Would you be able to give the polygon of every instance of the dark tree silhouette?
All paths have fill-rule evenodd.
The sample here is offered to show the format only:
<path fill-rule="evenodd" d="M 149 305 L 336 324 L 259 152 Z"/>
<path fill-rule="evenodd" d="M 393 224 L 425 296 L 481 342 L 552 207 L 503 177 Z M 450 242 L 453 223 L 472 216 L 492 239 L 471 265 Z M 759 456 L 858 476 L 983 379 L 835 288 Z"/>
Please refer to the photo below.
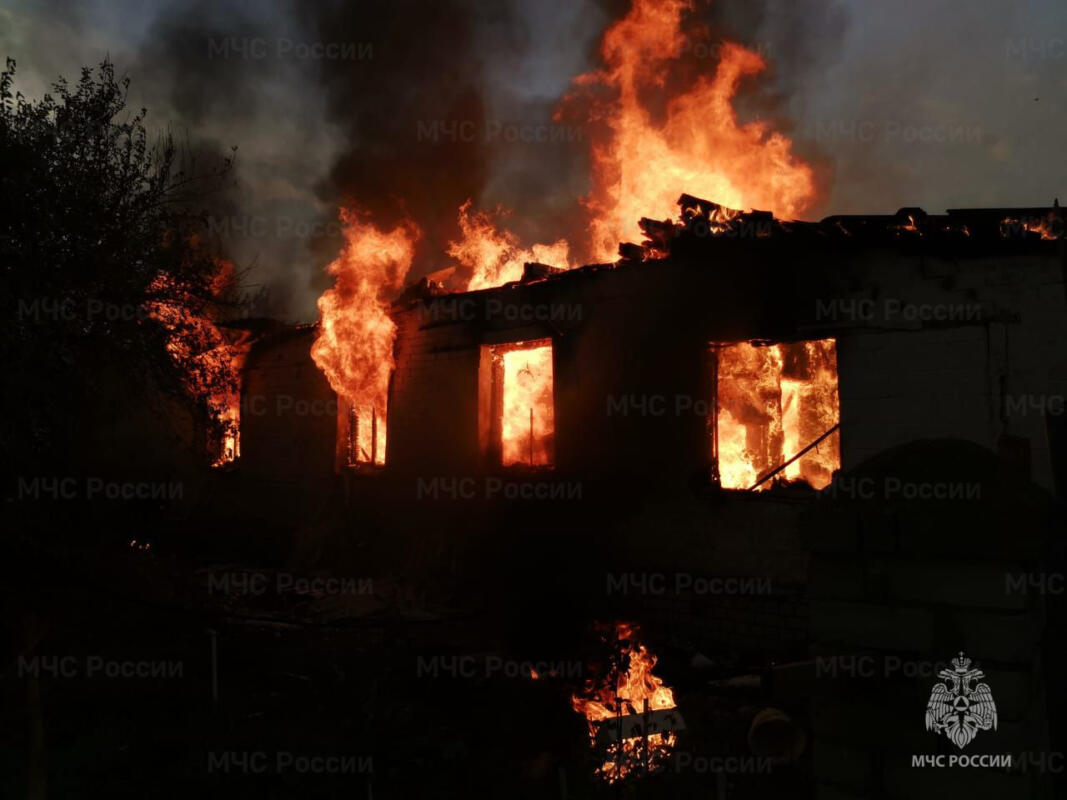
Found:
<path fill-rule="evenodd" d="M 232 266 L 219 257 L 217 244 L 208 238 L 208 205 L 229 180 L 234 156 L 219 157 L 205 170 L 166 133 L 150 142 L 143 109 L 134 114 L 126 110 L 128 79 L 117 79 L 107 60 L 94 71 L 87 68 L 73 87 L 61 78 L 40 101 L 30 101 L 14 90 L 15 63 L 10 59 L 0 77 L 0 259 L 4 329 L 0 346 L 7 375 L 2 431 L 9 470 L 16 475 L 77 475 L 189 468 L 205 458 L 210 426 L 219 424 L 210 402 L 233 386 L 234 374 L 225 355 L 225 340 L 214 324 L 235 281 Z"/>

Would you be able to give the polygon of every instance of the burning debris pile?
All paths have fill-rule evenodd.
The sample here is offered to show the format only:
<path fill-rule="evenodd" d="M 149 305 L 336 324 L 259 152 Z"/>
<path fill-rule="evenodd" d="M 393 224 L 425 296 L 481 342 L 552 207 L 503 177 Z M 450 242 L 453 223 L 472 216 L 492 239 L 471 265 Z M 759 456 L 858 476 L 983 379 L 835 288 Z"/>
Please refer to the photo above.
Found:
<path fill-rule="evenodd" d="M 677 739 L 675 732 L 683 727 L 672 692 L 652 671 L 657 659 L 638 639 L 638 628 L 630 623 L 616 623 L 599 627 L 600 638 L 611 654 L 587 682 L 582 693 L 572 697 L 572 707 L 587 720 L 592 748 L 605 759 L 595 770 L 598 776 L 611 783 L 643 775 L 662 768 L 670 756 Z"/>
<path fill-rule="evenodd" d="M 573 88 L 556 110 L 555 121 L 579 124 L 591 140 L 591 191 L 582 201 L 587 217 L 588 240 L 578 242 L 559 241 L 523 248 L 513 233 L 499 228 L 489 213 L 473 211 L 470 199 L 459 210 L 460 239 L 447 248 L 458 273 L 471 275 L 462 290 L 488 288 L 521 278 L 524 261 L 571 269 L 578 263 L 615 261 L 619 245 L 639 233 L 638 221 L 646 214 L 672 215 L 680 188 L 739 208 L 751 204 L 790 219 L 813 207 L 817 194 L 814 170 L 792 153 L 792 141 L 763 122 L 740 123 L 732 104 L 743 80 L 758 75 L 767 68 L 760 54 L 730 42 L 720 48 L 720 60 L 714 75 L 685 80 L 684 56 L 689 41 L 711 37 L 708 31 L 698 26 L 687 29 L 684 19 L 693 6 L 689 0 L 635 0 L 628 14 L 606 31 L 601 44 L 602 68 L 573 78 Z M 648 89 L 668 95 L 662 116 L 649 100 Z"/>
<path fill-rule="evenodd" d="M 1001 235 L 1006 238 L 1030 236 L 1037 237 L 1044 241 L 1052 241 L 1061 238 L 1064 228 L 1062 214 L 1051 213 L 1045 214 L 1039 214 L 1021 217 L 1013 216 L 1005 217 L 1001 222 Z"/>
<path fill-rule="evenodd" d="M 792 141 L 763 122 L 740 123 L 732 103 L 743 80 L 761 74 L 767 66 L 760 54 L 728 41 L 718 48 L 720 59 L 713 76 L 700 75 L 690 83 L 680 79 L 680 60 L 687 43 L 711 36 L 706 29 L 685 26 L 684 17 L 693 5 L 685 0 L 636 0 L 628 14 L 606 32 L 601 47 L 602 69 L 575 78 L 573 92 L 566 98 L 556 118 L 575 119 L 593 128 L 592 189 L 586 203 L 590 212 L 591 258 L 601 261 L 613 261 L 619 244 L 637 235 L 637 221 L 645 215 L 670 216 L 680 190 L 711 198 L 733 207 L 756 206 L 790 219 L 812 207 L 817 195 L 814 170 L 792 153 Z M 661 115 L 648 102 L 649 88 L 668 94 Z"/>
<path fill-rule="evenodd" d="M 910 240 L 946 241 L 989 245 L 994 242 L 1007 241 L 1023 243 L 1040 243 L 1061 239 L 1064 231 L 1064 215 L 1057 199 L 1050 207 L 950 209 L 944 214 L 930 214 L 921 208 L 902 208 L 892 215 L 834 215 L 816 223 L 794 223 L 794 230 L 811 232 L 823 237 L 863 238 L 871 241 Z"/>

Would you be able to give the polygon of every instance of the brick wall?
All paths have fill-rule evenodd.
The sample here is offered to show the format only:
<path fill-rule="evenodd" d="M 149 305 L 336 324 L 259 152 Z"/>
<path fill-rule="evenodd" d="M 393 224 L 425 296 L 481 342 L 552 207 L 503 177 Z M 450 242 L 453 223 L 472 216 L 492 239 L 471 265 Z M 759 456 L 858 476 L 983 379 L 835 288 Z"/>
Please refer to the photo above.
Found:
<path fill-rule="evenodd" d="M 690 496 L 659 502 L 650 501 L 620 524 L 611 556 L 627 562 L 626 571 L 645 576 L 646 588 L 638 597 L 640 614 L 654 621 L 658 628 L 704 650 L 709 656 L 740 655 L 750 657 L 748 664 L 803 656 L 808 633 L 807 560 L 797 521 L 813 501 L 731 492 L 714 502 Z"/>
<path fill-rule="evenodd" d="M 815 759 L 820 798 L 1050 797 L 1052 774 L 1039 765 L 1053 763 L 1046 714 L 1048 681 L 1057 681 L 1042 657 L 1048 598 L 1036 576 L 1047 573 L 1051 526 L 1049 499 L 1032 485 L 1004 473 L 992 454 L 965 443 L 920 443 L 880 457 L 846 478 L 850 485 L 884 486 L 887 475 L 917 484 L 957 481 L 981 486 L 975 497 L 936 501 L 906 500 L 877 490 L 826 502 L 804 518 L 802 527 L 811 556 L 809 582 L 813 668 Z M 984 671 L 1000 716 L 997 731 L 982 731 L 963 752 L 924 726 L 925 707 L 938 673 L 961 649 Z M 1026 754 L 1026 770 L 912 768 L 912 755 L 961 754 Z M 1014 576 L 1030 576 L 1021 589 Z"/>
<path fill-rule="evenodd" d="M 740 657 L 744 666 L 751 668 L 771 660 L 787 660 L 804 651 L 808 635 L 808 602 L 804 592 L 778 589 L 766 594 L 726 594 L 704 595 L 693 593 L 657 602 L 653 597 L 642 611 L 642 619 L 655 628 L 657 636 L 680 642 L 717 660 L 727 657 Z"/>
<path fill-rule="evenodd" d="M 1061 343 L 1067 320 L 1062 268 L 1058 259 L 1025 255 L 955 259 L 874 254 L 852 270 L 857 279 L 849 301 L 863 305 L 826 307 L 822 312 L 837 328 L 843 465 L 848 468 L 885 449 L 920 438 L 959 437 L 995 450 L 1004 436 L 1022 440 L 1029 451 L 1026 466 L 1036 483 L 1052 489 L 1052 470 L 1044 408 L 1062 414 L 1067 396 L 1067 355 Z"/>
<path fill-rule="evenodd" d="M 842 428 L 842 457 L 844 465 L 856 465 L 883 450 L 918 439 L 942 436 L 966 439 L 993 449 L 996 445 L 996 406 L 990 385 L 987 333 L 984 327 L 905 332 L 891 331 L 840 336 L 837 344 Z"/>
<path fill-rule="evenodd" d="M 308 326 L 283 331 L 255 344 L 248 357 L 243 375 L 241 429 L 241 471 L 250 476 L 289 483 L 330 481 L 335 467 L 338 401 L 325 376 L 311 360 L 310 349 L 315 336 L 315 328 Z"/>
<path fill-rule="evenodd" d="M 478 462 L 478 379 L 479 349 L 463 325 L 425 326 L 418 313 L 400 315 L 396 366 L 390 389 L 387 464 L 393 470 L 431 474 L 470 475 L 476 470 Z"/>

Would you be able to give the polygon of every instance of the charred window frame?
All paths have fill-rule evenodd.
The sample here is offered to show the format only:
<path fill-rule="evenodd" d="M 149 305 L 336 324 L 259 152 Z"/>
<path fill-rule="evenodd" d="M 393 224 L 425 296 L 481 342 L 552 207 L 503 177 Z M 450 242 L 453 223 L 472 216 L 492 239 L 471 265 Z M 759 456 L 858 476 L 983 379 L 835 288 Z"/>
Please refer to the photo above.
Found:
<path fill-rule="evenodd" d="M 481 346 L 479 369 L 478 425 L 480 450 L 487 467 L 513 467 L 537 469 L 553 468 L 555 460 L 555 374 L 553 341 L 549 337 Z"/>
<path fill-rule="evenodd" d="M 707 370 L 711 412 L 708 416 L 709 475 L 712 485 L 731 490 L 762 490 L 779 480 L 803 480 L 818 490 L 828 484 L 834 471 L 840 468 L 840 413 L 835 339 L 788 342 L 746 341 L 708 343 Z"/>
<path fill-rule="evenodd" d="M 385 462 L 385 447 L 382 441 L 384 430 L 384 420 L 380 420 L 378 410 L 374 407 L 357 408 L 354 404 L 346 402 L 342 406 L 344 413 L 338 415 L 339 436 L 342 444 L 341 463 L 348 467 L 362 467 L 383 466 Z"/>

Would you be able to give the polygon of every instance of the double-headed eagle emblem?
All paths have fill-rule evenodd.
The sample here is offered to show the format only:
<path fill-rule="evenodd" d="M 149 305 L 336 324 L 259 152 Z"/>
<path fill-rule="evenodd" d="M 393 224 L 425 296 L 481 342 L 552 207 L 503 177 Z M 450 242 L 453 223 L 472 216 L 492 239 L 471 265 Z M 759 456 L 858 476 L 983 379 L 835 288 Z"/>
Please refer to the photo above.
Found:
<path fill-rule="evenodd" d="M 980 669 L 970 669 L 971 661 L 962 651 L 952 660 L 953 670 L 943 669 L 937 675 L 946 682 L 936 684 L 931 691 L 925 714 L 926 729 L 944 733 L 960 750 L 972 741 L 979 730 L 997 730 L 997 712 L 990 688 L 985 682 L 973 686 L 973 682 L 985 677 Z"/>

